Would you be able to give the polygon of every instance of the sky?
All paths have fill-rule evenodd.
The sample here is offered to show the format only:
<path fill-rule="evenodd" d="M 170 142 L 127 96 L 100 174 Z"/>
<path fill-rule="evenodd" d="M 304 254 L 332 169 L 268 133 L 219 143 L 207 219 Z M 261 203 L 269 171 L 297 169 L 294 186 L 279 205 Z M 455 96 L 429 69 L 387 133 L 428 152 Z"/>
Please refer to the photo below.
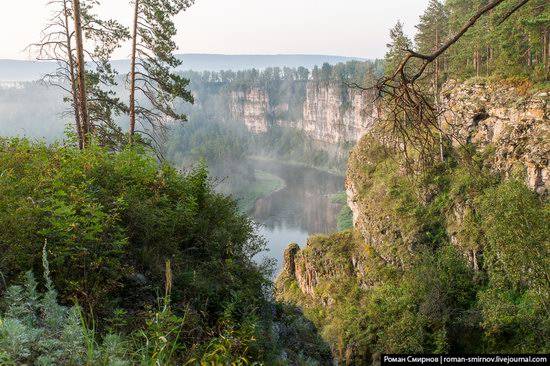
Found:
<path fill-rule="evenodd" d="M 319 54 L 370 58 L 383 57 L 389 37 L 389 30 L 399 20 L 404 22 L 407 33 L 412 36 L 420 15 L 426 7 L 428 0 L 196 0 L 194 5 L 176 18 L 178 33 L 176 40 L 179 47 L 178 53 L 262 54 Z M 49 0 L 0 0 L 0 59 L 32 59 L 31 55 L 23 51 L 26 45 L 38 40 L 40 31 L 46 23 L 50 12 L 46 5 Z M 131 7 L 128 0 L 102 0 L 102 6 L 98 11 L 102 16 L 114 18 L 127 25 L 131 22 Z M 115 58 L 126 58 L 128 54 L 127 46 L 115 53 Z"/>

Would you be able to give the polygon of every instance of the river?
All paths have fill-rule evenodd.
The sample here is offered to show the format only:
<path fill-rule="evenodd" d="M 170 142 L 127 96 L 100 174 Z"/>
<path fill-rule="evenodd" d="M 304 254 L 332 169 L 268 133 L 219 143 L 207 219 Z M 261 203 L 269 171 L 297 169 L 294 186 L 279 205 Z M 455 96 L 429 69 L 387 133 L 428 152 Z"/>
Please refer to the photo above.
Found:
<path fill-rule="evenodd" d="M 306 243 L 307 237 L 314 234 L 327 234 L 337 230 L 337 216 L 343 205 L 331 201 L 331 195 L 344 189 L 344 179 L 345 178 L 312 168 L 276 162 L 266 162 L 258 160 L 254 162 L 255 168 L 280 177 L 285 183 L 283 188 L 267 196 L 257 200 L 251 213 L 252 218 L 261 225 L 260 232 L 267 240 L 269 252 L 258 255 L 260 259 L 266 256 L 277 260 L 277 273 L 282 267 L 283 252 L 289 243 L 298 243 L 302 248 Z"/>

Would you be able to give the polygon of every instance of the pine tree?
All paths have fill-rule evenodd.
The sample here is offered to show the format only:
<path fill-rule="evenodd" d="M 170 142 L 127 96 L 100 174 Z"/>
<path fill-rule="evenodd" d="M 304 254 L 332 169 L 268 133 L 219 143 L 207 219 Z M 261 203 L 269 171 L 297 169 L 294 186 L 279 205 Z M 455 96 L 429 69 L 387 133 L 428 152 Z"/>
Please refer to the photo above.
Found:
<path fill-rule="evenodd" d="M 130 99 L 129 103 L 130 125 L 129 133 L 131 141 L 136 131 L 137 121 L 145 128 L 141 132 L 156 140 L 167 127 L 167 122 L 174 121 L 186 122 L 187 117 L 183 114 L 177 112 L 175 102 L 179 99 L 185 102 L 193 103 L 193 95 L 185 88 L 190 84 L 188 80 L 174 73 L 173 69 L 180 65 L 181 61 L 173 55 L 177 47 L 173 40 L 177 30 L 172 18 L 193 4 L 193 0 L 134 0 L 134 16 L 132 32 L 131 70 L 129 76 Z M 137 97 L 138 92 L 145 98 L 139 101 Z M 160 141 L 154 141 L 158 147 Z"/>
<path fill-rule="evenodd" d="M 403 59 L 407 54 L 407 50 L 412 48 L 412 43 L 410 39 L 405 35 L 403 28 L 403 23 L 399 20 L 396 25 L 390 31 L 391 43 L 387 44 L 388 51 L 385 56 L 386 68 L 386 74 L 392 74 L 396 70 Z"/>
<path fill-rule="evenodd" d="M 74 116 L 79 148 L 87 146 L 91 134 L 98 136 L 100 144 L 106 141 L 101 136 L 116 136 L 117 128 L 112 116 L 125 111 L 125 107 L 108 88 L 116 85 L 115 78 L 116 74 L 109 62 L 110 56 L 123 40 L 129 37 L 127 30 L 114 20 L 103 21 L 93 14 L 93 7 L 99 4 L 96 0 L 54 0 L 48 3 L 54 10 L 54 15 L 42 32 L 40 41 L 29 46 L 31 50 L 35 50 L 39 60 L 55 61 L 58 66 L 56 71 L 45 76 L 44 80 L 65 90 L 69 96 L 65 98 L 72 105 L 71 112 Z M 94 67 L 88 68 L 86 58 L 90 59 Z"/>
<path fill-rule="evenodd" d="M 83 38 L 81 8 L 80 0 L 73 0 L 73 16 L 75 41 L 76 67 L 76 73 L 78 97 L 76 104 L 78 107 L 78 113 L 80 117 L 82 141 L 82 146 L 85 147 L 88 143 L 90 127 L 89 126 L 89 119 L 87 105 L 86 83 Z"/>
<path fill-rule="evenodd" d="M 122 129 L 116 124 L 114 117 L 128 113 L 128 108 L 120 99 L 112 89 L 117 85 L 116 78 L 118 74 L 111 65 L 110 59 L 115 49 L 120 48 L 121 42 L 130 38 L 127 28 L 113 20 L 103 20 L 93 13 L 93 5 L 99 3 L 86 1 L 83 5 L 82 12 L 83 27 L 87 41 L 94 45 L 93 51 L 88 52 L 95 67 L 86 69 L 86 82 L 88 97 L 88 108 L 90 132 L 100 145 L 116 148 L 126 143 Z"/>
<path fill-rule="evenodd" d="M 449 67 L 454 76 L 463 77 L 471 77 L 480 74 L 480 58 L 481 42 L 479 38 L 480 32 L 480 20 L 462 36 L 458 42 L 448 51 Z M 449 34 L 455 34 L 481 6 L 486 0 L 447 0 L 445 4 L 449 17 L 449 26 L 448 30 Z"/>
<path fill-rule="evenodd" d="M 448 15 L 444 6 L 439 0 L 430 0 L 426 11 L 421 15 L 419 24 L 416 27 L 418 31 L 415 37 L 416 50 L 422 54 L 432 54 L 443 45 L 448 36 Z M 431 67 L 433 74 L 433 85 L 437 88 L 443 77 L 442 72 L 445 68 L 447 62 L 446 55 L 442 55 L 440 58 L 436 59 Z"/>

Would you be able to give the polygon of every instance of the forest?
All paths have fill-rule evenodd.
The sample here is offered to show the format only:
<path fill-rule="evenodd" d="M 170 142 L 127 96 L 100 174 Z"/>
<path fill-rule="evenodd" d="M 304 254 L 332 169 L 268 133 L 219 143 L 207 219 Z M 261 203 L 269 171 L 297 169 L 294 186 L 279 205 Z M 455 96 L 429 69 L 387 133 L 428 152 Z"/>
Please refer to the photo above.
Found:
<path fill-rule="evenodd" d="M 134 0 L 128 10 L 134 15 L 131 29 L 96 14 L 96 0 L 56 0 L 49 3 L 53 16 L 31 48 L 38 59 L 54 60 L 59 68 L 42 80 L 54 93 L 44 93 L 40 83 L 25 83 L 22 88 L 0 89 L 1 102 L 36 93 L 44 110 L 24 109 L 34 133 L 65 125 L 63 138 L 52 134 L 46 142 L 17 137 L 0 137 L 0 365 L 355 365 L 379 364 L 381 353 L 550 353 L 550 205 L 541 166 L 535 184 L 544 190 L 530 188 L 522 158 L 532 153 L 548 166 L 548 98 L 550 86 L 550 6 L 547 0 L 431 0 L 419 21 L 414 39 L 408 38 L 400 21 L 391 31 L 385 60 L 324 64 L 311 68 L 267 67 L 261 70 L 177 72 L 175 16 L 194 5 L 192 0 Z M 229 193 L 252 186 L 247 158 L 253 156 L 295 162 L 341 173 L 347 168 L 348 184 L 354 184 L 357 213 L 347 207 L 341 228 L 354 227 L 326 236 L 311 236 L 306 247 L 289 246 L 285 258 L 299 251 L 274 282 L 274 262 L 254 260 L 267 246 L 255 223 Z M 259 135 L 216 117 L 225 113 L 226 103 L 216 91 L 262 85 L 272 100 L 287 102 L 287 118 L 300 117 L 306 83 L 334 83 L 346 88 L 376 90 L 380 119 L 356 146 L 336 146 L 350 156 L 334 154 L 299 131 L 280 127 Z M 462 131 L 439 123 L 443 104 L 453 93 L 446 88 L 452 81 L 468 87 L 495 85 L 518 94 L 508 100 L 509 108 L 520 110 L 523 101 L 534 95 L 544 101 L 543 113 L 533 115 L 530 128 L 510 134 L 514 146 L 476 145 L 475 139 L 460 140 Z M 129 45 L 130 72 L 118 75 L 110 60 L 115 49 Z M 298 273 L 319 273 L 317 287 L 307 293 Z M 233 187 L 219 188 L 215 179 L 230 174 L 241 177 Z M 489 119 L 488 112 L 479 108 L 471 118 L 477 128 Z M 516 159 L 506 174 L 498 170 L 496 158 Z M 8 113 L 0 117 L 8 128 L 16 123 Z M 474 23 L 453 42 L 449 43 L 472 18 Z M 212 109 L 190 107 L 207 100 Z M 65 102 L 65 107 L 54 108 L 54 100 Z M 343 202 L 341 193 L 332 199 Z"/>

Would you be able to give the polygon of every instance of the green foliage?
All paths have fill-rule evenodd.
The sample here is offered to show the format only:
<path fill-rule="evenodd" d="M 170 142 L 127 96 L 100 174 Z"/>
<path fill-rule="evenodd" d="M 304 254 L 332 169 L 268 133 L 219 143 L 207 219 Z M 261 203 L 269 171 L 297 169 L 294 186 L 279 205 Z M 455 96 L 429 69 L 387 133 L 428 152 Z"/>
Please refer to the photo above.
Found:
<path fill-rule="evenodd" d="M 349 171 L 358 192 L 356 204 L 360 207 L 368 225 L 367 242 L 356 233 L 346 232 L 324 237 L 311 237 L 299 256 L 307 258 L 308 268 L 318 272 L 314 295 L 303 293 L 294 278 L 284 278 L 283 291 L 279 298 L 304 307 L 306 316 L 314 321 L 326 341 L 331 345 L 333 354 L 342 362 L 365 364 L 377 358 L 380 353 L 396 353 L 547 352 L 550 328 L 548 291 L 550 271 L 549 253 L 550 222 L 548 201 L 530 190 L 525 183 L 514 178 L 503 181 L 484 165 L 485 152 L 462 161 L 458 152 L 447 161 L 411 176 L 403 167 L 403 160 L 366 136 L 351 154 Z"/>
<path fill-rule="evenodd" d="M 139 104 L 134 108 L 138 119 L 145 129 L 152 129 L 158 133 L 157 129 L 162 131 L 166 118 L 183 122 L 187 121 L 187 116 L 175 108 L 175 101 L 193 103 L 194 99 L 192 94 L 186 89 L 189 84 L 189 80 L 174 72 L 174 68 L 180 66 L 182 62 L 173 53 L 178 49 L 173 38 L 178 33 L 173 18 L 177 15 L 191 6 L 195 0 L 141 0 L 137 5 L 136 16 L 133 21 L 138 33 L 133 35 L 137 44 L 135 57 L 136 67 L 135 73 L 136 81 L 135 89 L 130 92 L 138 92 L 142 94 L 147 103 Z"/>
<path fill-rule="evenodd" d="M 90 126 L 90 131 L 98 142 L 104 146 L 109 146 L 113 148 L 118 148 L 124 144 L 124 134 L 116 122 L 117 117 L 128 113 L 128 107 L 120 99 L 114 89 L 118 86 L 118 73 L 110 63 L 114 51 L 130 38 L 127 28 L 115 20 L 103 20 L 94 13 L 94 7 L 98 6 L 100 2 L 93 0 L 81 1 L 81 14 L 85 38 L 96 45 L 91 56 L 93 66 L 85 70 L 87 102 Z M 77 102 L 71 98 L 67 98 L 72 104 Z M 58 80 L 54 78 L 53 84 L 57 86 Z M 66 55 L 64 62 L 73 56 Z"/>
<path fill-rule="evenodd" d="M 403 28 L 403 23 L 399 20 L 396 25 L 390 30 L 390 35 L 391 43 L 387 44 L 388 51 L 385 56 L 385 65 L 386 75 L 391 75 L 397 68 L 406 55 L 406 50 L 411 49 L 412 45 L 411 41 L 405 34 Z"/>
<path fill-rule="evenodd" d="M 135 364 L 194 364 L 203 360 L 225 360 L 270 363 L 281 351 L 280 346 L 269 339 L 272 316 L 267 310 L 270 306 L 266 290 L 270 285 L 271 267 L 257 265 L 251 258 L 264 248 L 264 239 L 255 234 L 253 222 L 240 212 L 236 202 L 212 191 L 206 170 L 202 165 L 182 176 L 134 147 L 115 153 L 99 147 L 91 147 L 83 151 L 71 147 L 34 143 L 24 140 L 0 140 L 0 226 L 14 229 L 0 232 L 0 270 L 8 285 L 20 282 L 25 271 L 45 272 L 44 280 L 35 281 L 30 273 L 25 276 L 26 287 L 11 286 L 4 296 L 5 312 L 1 312 L 0 356 L 6 364 L 45 357 L 41 364 L 122 364 L 135 359 Z M 152 311 L 159 293 L 163 293 L 165 285 L 165 263 L 169 258 L 172 265 L 170 301 Z M 47 240 L 47 252 L 40 247 Z M 50 262 L 41 260 L 47 254 Z M 69 307 L 77 302 L 81 307 Z M 42 295 L 38 288 L 46 288 Z"/>
<path fill-rule="evenodd" d="M 113 334 L 106 335 L 101 344 L 96 343 L 94 331 L 88 330 L 84 325 L 80 307 L 76 306 L 69 308 L 57 304 L 57 294 L 51 283 L 49 276 L 48 261 L 44 249 L 44 273 L 47 291 L 43 295 L 37 291 L 37 283 L 34 276 L 30 271 L 25 274 L 25 283 L 23 287 L 15 286 L 9 287 L 1 302 L 5 305 L 5 311 L 0 311 L 0 361 L 5 365 L 27 364 L 31 363 L 37 365 L 116 365 L 121 366 L 130 364 L 127 358 L 125 346 L 121 338 Z"/>
<path fill-rule="evenodd" d="M 535 81 L 545 81 L 550 77 L 550 51 L 548 47 L 550 12 L 550 8 L 545 0 L 530 1 L 504 21 L 505 17 L 517 4 L 513 2 L 504 2 L 489 13 L 480 18 L 475 25 L 435 63 L 434 67 L 439 81 L 451 78 L 465 79 L 476 76 L 525 77 Z M 418 32 L 415 38 L 416 48 L 420 53 L 431 54 L 462 27 L 476 11 L 487 3 L 481 0 L 447 0 L 443 2 L 431 0 L 417 27 Z"/>
<path fill-rule="evenodd" d="M 0 246 L 4 254 L 0 267 L 9 282 L 26 269 L 40 267 L 40 249 L 36 244 L 48 239 L 53 280 L 63 300 L 77 299 L 85 308 L 92 306 L 99 315 L 122 291 L 133 283 L 134 273 L 145 273 L 153 283 L 161 276 L 164 258 L 174 257 L 175 266 L 188 267 L 203 262 L 197 269 L 201 271 L 210 266 L 225 266 L 228 256 L 241 256 L 240 264 L 254 272 L 255 266 L 245 258 L 261 249 L 263 244 L 253 233 L 253 223 L 238 213 L 235 202 L 211 192 L 204 168 L 199 168 L 183 178 L 166 166 L 159 168 L 154 160 L 135 150 L 127 149 L 115 155 L 99 148 L 91 148 L 84 152 L 59 146 L 31 145 L 27 141 L 3 141 L 0 166 L 3 172 L 0 182 L 2 216 L 0 220 L 2 227 L 14 226 L 14 230 L 0 233 Z M 186 291 L 201 291 L 200 281 L 188 283 Z M 192 255 L 182 255 L 192 247 Z M 236 280 L 230 280 L 226 284 L 236 284 Z M 231 276 L 231 270 L 221 272 Z"/>
<path fill-rule="evenodd" d="M 337 217 L 337 231 L 341 231 L 349 229 L 353 227 L 353 213 L 350 208 L 347 204 L 347 196 L 345 192 L 340 192 L 335 194 L 331 197 L 331 201 L 335 203 L 343 204 L 344 205 L 339 213 Z"/>
<path fill-rule="evenodd" d="M 480 294 L 480 305 L 484 316 L 483 327 L 488 341 L 492 349 L 497 350 L 503 349 L 513 351 L 548 351 L 550 344 L 547 340 L 550 333 L 550 299 L 548 290 L 550 274 L 550 206 L 527 188 L 523 183 L 513 180 L 490 189 L 480 198 L 480 216 L 484 223 L 482 228 L 485 235 L 485 266 L 490 280 L 491 286 Z"/>

